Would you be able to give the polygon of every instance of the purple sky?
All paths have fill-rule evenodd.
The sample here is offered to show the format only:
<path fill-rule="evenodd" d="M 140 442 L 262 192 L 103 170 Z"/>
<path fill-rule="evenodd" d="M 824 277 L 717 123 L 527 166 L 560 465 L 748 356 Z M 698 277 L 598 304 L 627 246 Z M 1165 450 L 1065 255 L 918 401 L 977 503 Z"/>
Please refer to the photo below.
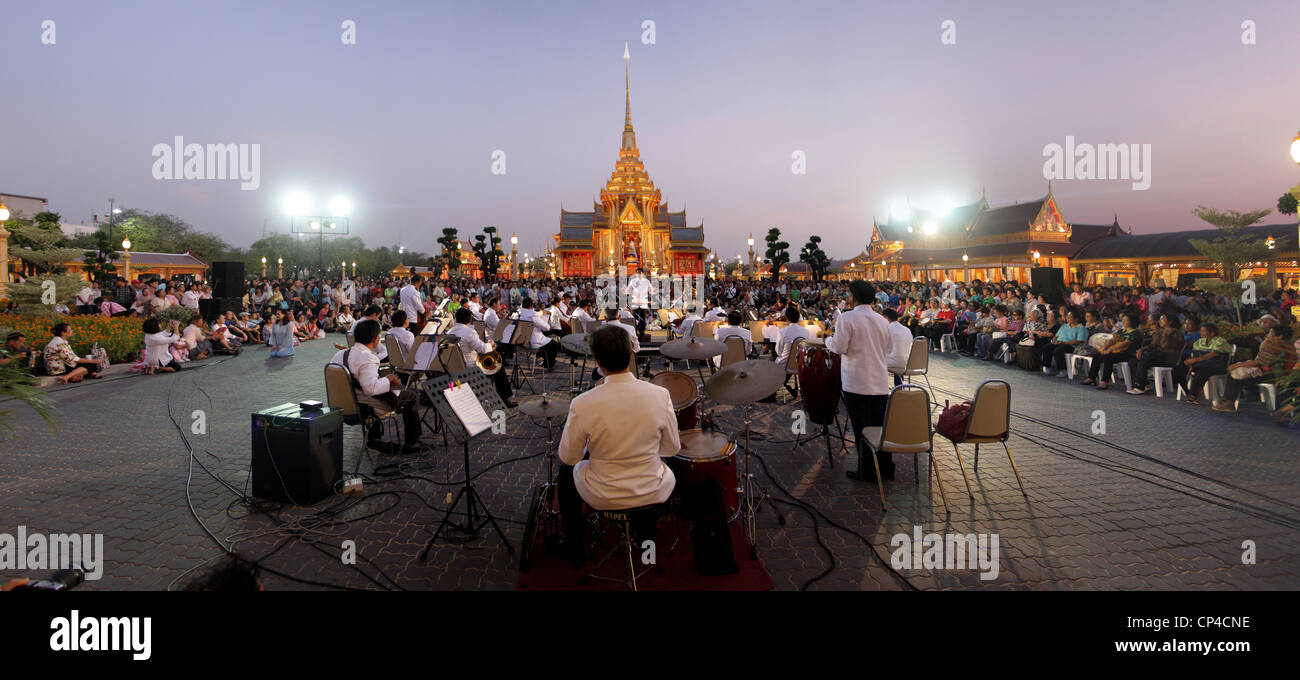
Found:
<path fill-rule="evenodd" d="M 1045 191 L 1043 147 L 1072 135 L 1080 142 L 1151 144 L 1152 188 L 1134 192 L 1127 181 L 1057 181 L 1053 186 L 1067 221 L 1107 224 L 1115 213 L 1138 233 L 1199 226 L 1190 210 L 1198 203 L 1233 209 L 1269 208 L 1300 176 L 1286 149 L 1300 125 L 1300 2 L 812 2 L 481 2 L 111 2 L 8 3 L 0 21 L 0 108 L 0 192 L 44 196 L 70 222 L 105 212 L 110 195 L 127 207 L 169 212 L 241 246 L 289 224 L 281 204 L 291 190 L 307 191 L 321 204 L 337 193 L 354 203 L 353 232 L 371 245 L 400 244 L 430 252 L 445 225 L 473 234 L 489 223 L 520 234 L 520 250 L 534 252 L 557 227 L 559 207 L 586 211 L 614 167 L 623 119 L 623 42 L 631 43 L 632 116 L 646 167 L 674 212 L 685 207 L 691 225 L 704 221 L 707 244 L 730 257 L 744 249 L 744 235 L 778 225 L 796 248 L 815 232 L 833 257 L 854 255 L 866 243 L 873 215 L 884 219 L 895 197 L 925 208 L 936 200 L 974 201 L 984 184 L 994 205 L 1039 198 Z M 151 148 L 177 135 L 192 143 L 261 143 L 261 188 L 243 192 L 236 181 L 156 181 Z M 341 45 L 342 20 L 357 22 L 357 45 Z M 941 22 L 955 20 L 957 45 L 940 44 Z M 41 45 L 41 22 L 55 20 L 57 44 Z M 491 153 L 507 153 L 507 175 L 491 175 Z M 1242 23 L 1256 21 L 1258 45 L 1242 45 Z M 807 175 L 791 174 L 791 152 L 807 154 Z M 645 19 L 656 22 L 656 45 L 640 43 Z"/>

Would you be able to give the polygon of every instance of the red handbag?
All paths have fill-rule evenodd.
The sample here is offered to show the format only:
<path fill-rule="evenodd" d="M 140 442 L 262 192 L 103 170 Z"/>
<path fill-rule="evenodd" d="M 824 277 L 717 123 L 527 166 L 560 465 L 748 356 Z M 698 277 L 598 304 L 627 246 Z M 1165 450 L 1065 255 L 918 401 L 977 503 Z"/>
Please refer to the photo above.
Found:
<path fill-rule="evenodd" d="M 970 414 L 972 404 L 968 401 L 946 407 L 941 413 L 935 428 L 939 434 L 953 441 L 959 441 L 965 437 L 967 424 Z"/>

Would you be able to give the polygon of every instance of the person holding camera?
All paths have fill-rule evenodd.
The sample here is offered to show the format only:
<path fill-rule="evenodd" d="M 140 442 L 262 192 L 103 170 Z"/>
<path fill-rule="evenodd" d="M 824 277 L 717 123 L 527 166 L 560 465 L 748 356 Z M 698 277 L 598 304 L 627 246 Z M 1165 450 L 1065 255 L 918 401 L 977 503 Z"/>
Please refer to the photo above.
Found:
<path fill-rule="evenodd" d="M 144 363 L 146 375 L 158 372 L 168 373 L 178 371 L 181 367 L 174 359 L 171 352 L 171 347 L 183 341 L 180 331 L 179 320 L 173 319 L 168 322 L 168 327 L 166 331 L 162 331 L 160 323 L 157 318 L 150 318 L 145 320 L 142 328 L 144 333 L 145 355 Z"/>

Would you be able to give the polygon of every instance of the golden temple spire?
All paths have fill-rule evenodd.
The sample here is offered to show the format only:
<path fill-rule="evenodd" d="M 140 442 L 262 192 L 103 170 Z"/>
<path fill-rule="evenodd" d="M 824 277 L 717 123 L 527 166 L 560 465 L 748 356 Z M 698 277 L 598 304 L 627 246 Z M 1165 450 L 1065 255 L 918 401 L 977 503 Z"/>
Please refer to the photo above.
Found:
<path fill-rule="evenodd" d="M 625 61 L 625 79 L 626 101 L 625 126 L 626 131 L 632 130 L 632 126 L 630 108 L 630 54 L 627 41 L 625 43 L 624 59 Z"/>

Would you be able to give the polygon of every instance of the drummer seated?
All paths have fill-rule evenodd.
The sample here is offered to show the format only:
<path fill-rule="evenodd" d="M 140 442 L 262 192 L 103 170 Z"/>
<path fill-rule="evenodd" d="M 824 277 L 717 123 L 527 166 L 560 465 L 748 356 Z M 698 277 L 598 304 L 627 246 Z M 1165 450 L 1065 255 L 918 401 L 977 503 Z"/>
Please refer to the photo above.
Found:
<path fill-rule="evenodd" d="M 611 324 L 602 326 L 590 335 L 590 350 L 606 378 L 604 383 L 572 400 L 557 453 L 561 465 L 558 476 L 560 509 L 564 527 L 566 552 L 575 569 L 586 563 L 586 553 L 582 501 L 595 510 L 621 510 L 666 503 L 677 480 L 663 459 L 676 455 L 681 449 L 676 416 L 668 389 L 637 379 L 629 370 L 633 363 L 632 334 Z M 638 542 L 652 537 L 658 513 L 641 519 L 633 528 Z"/>
<path fill-rule="evenodd" d="M 742 315 L 737 311 L 730 311 L 726 317 L 726 324 L 717 327 L 714 332 L 714 339 L 724 343 L 728 337 L 740 337 L 744 343 L 744 357 L 750 356 L 752 349 L 752 334 L 750 330 L 742 325 Z M 714 357 L 714 363 L 720 367 L 722 356 Z"/>

